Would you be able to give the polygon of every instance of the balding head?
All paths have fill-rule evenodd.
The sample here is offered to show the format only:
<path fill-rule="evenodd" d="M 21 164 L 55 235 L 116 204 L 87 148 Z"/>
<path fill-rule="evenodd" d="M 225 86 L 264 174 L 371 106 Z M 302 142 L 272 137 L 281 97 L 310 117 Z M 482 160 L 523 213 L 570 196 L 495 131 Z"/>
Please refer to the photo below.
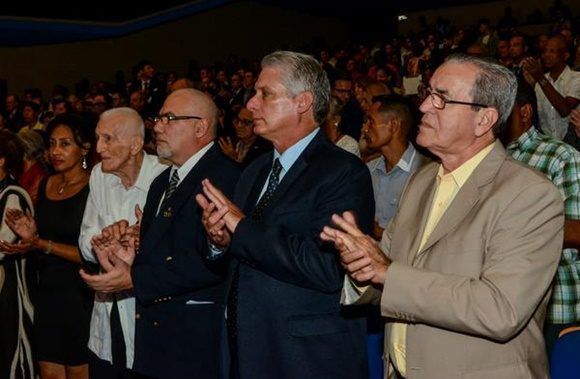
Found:
<path fill-rule="evenodd" d="M 179 89 L 171 93 L 167 98 L 177 97 L 185 99 L 183 103 L 185 113 L 182 115 L 198 116 L 208 120 L 208 125 L 212 141 L 217 136 L 217 127 L 219 119 L 219 110 L 213 100 L 206 94 L 198 90 L 191 88 L 185 88 L 183 89 Z"/>
<path fill-rule="evenodd" d="M 118 108 L 113 108 L 102 113 L 99 118 L 99 123 L 107 123 L 116 128 L 120 134 L 128 136 L 138 136 L 144 139 L 144 125 L 143 120 L 137 111 L 131 108 L 125 107 Z"/>
<path fill-rule="evenodd" d="M 144 132 L 144 124 L 140 115 L 134 110 L 130 108 L 122 107 L 108 110 L 102 113 L 100 117 L 95 131 L 97 139 L 96 150 L 101 158 L 101 168 L 103 172 L 110 173 L 120 177 L 123 183 L 127 188 L 133 185 L 138 175 L 143 156 Z"/>

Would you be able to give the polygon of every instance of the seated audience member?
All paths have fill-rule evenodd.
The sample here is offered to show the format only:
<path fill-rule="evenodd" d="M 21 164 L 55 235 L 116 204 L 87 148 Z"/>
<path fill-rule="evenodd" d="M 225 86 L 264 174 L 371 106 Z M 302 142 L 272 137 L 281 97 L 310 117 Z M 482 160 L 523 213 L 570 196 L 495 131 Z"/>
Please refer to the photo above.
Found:
<path fill-rule="evenodd" d="M 271 151 L 272 148 L 270 144 L 262 138 L 257 136 L 253 131 L 254 125 L 252 112 L 246 108 L 242 106 L 233 121 L 234 130 L 238 141 L 234 144 L 229 136 L 219 138 L 219 144 L 223 152 L 229 157 L 240 164 L 241 169 L 246 167 L 259 156 L 267 152 Z"/>
<path fill-rule="evenodd" d="M 343 105 L 334 97 L 330 97 L 329 113 L 322 127 L 323 131 L 329 139 L 332 142 L 343 149 L 359 157 L 360 157 L 360 151 L 358 141 L 353 138 L 349 135 L 344 133 L 342 127 L 342 117 Z"/>
<path fill-rule="evenodd" d="M 526 79 L 530 84 L 535 86 L 538 108 L 539 126 L 544 133 L 558 139 L 562 140 L 568 132 L 569 118 L 570 112 L 580 104 L 580 72 L 572 71 L 566 63 L 570 56 L 566 42 L 562 36 L 555 36 L 550 38 L 542 54 L 541 64 L 533 58 L 525 58 L 522 63 Z M 544 69 L 548 70 L 545 74 Z"/>

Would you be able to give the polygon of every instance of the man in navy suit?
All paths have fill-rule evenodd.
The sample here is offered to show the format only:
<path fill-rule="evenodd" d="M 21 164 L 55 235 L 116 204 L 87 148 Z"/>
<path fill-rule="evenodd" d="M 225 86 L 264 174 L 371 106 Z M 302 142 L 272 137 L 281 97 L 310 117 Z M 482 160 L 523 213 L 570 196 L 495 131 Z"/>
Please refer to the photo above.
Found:
<path fill-rule="evenodd" d="M 362 319 L 349 316 L 339 303 L 344 273 L 333 248 L 320 242 L 318 235 L 333 213 L 353 210 L 367 231 L 371 228 L 374 212 L 372 188 L 369 172 L 361 161 L 328 141 L 318 127 L 327 116 L 330 88 L 328 78 L 316 60 L 310 56 L 291 52 L 275 52 L 262 59 L 262 71 L 255 86 L 256 93 L 246 105 L 253 112 L 255 133 L 272 142 L 275 150 L 258 158 L 244 171 L 236 189 L 233 202 L 210 177 L 203 182 L 204 194 L 196 197 L 204 211 L 202 219 L 212 245 L 211 254 L 232 257 L 226 313 L 231 357 L 230 378 L 252 379 L 339 378 L 366 378 L 365 339 L 365 325 Z"/>
<path fill-rule="evenodd" d="M 201 192 L 201 180 L 208 177 L 228 193 L 232 193 L 240 172 L 214 142 L 219 111 L 211 99 L 197 90 L 183 89 L 174 92 L 166 99 L 159 116 L 154 118 L 157 154 L 173 164 L 154 180 L 148 194 L 140 227 L 139 254 L 133 253 L 137 241 L 129 236 L 127 244 L 121 238 L 127 231 L 127 223 L 117 223 L 92 241 L 104 273 L 92 276 L 82 273 L 86 282 L 97 291 L 106 292 L 133 290 L 136 300 L 135 358 L 133 370 L 153 378 L 201 378 L 214 379 L 220 375 L 220 346 L 224 309 L 224 271 L 221 262 L 207 260 L 208 243 L 201 222 L 201 210 L 195 202 L 195 195 Z"/>

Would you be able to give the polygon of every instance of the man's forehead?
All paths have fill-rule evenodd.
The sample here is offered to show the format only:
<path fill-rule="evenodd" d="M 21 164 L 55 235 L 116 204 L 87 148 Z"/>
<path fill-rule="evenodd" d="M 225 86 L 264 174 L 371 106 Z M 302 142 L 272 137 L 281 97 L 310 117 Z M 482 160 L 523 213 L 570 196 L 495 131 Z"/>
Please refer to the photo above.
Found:
<path fill-rule="evenodd" d="M 430 87 L 438 92 L 455 94 L 464 90 L 468 89 L 470 90 L 474 84 L 477 71 L 476 67 L 471 64 L 465 63 L 455 63 L 451 62 L 441 65 L 435 72 L 430 81 Z"/>

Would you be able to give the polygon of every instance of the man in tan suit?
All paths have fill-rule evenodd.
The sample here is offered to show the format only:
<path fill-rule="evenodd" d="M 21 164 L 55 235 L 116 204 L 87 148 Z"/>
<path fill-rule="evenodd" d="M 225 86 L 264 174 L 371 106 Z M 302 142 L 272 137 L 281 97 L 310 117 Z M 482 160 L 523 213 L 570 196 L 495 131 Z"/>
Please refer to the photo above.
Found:
<path fill-rule="evenodd" d="M 515 98 L 516 82 L 514 75 L 503 67 L 474 57 L 452 56 L 435 72 L 430 82 L 429 95 L 421 105 L 423 115 L 417 142 L 439 157 L 441 162 L 428 164 L 412 177 L 402 196 L 398 213 L 383 234 L 380 245 L 360 231 L 351 213 L 333 216 L 334 226 L 325 228 L 320 237 L 334 243 L 340 251 L 342 262 L 349 275 L 343 291 L 343 302 L 350 304 L 376 302 L 387 322 L 385 360 L 389 377 L 424 378 L 484 378 L 503 379 L 548 377 L 542 330 L 550 285 L 558 264 L 563 238 L 563 205 L 557 190 L 544 177 L 510 159 L 496 137 L 508 117 Z"/>

